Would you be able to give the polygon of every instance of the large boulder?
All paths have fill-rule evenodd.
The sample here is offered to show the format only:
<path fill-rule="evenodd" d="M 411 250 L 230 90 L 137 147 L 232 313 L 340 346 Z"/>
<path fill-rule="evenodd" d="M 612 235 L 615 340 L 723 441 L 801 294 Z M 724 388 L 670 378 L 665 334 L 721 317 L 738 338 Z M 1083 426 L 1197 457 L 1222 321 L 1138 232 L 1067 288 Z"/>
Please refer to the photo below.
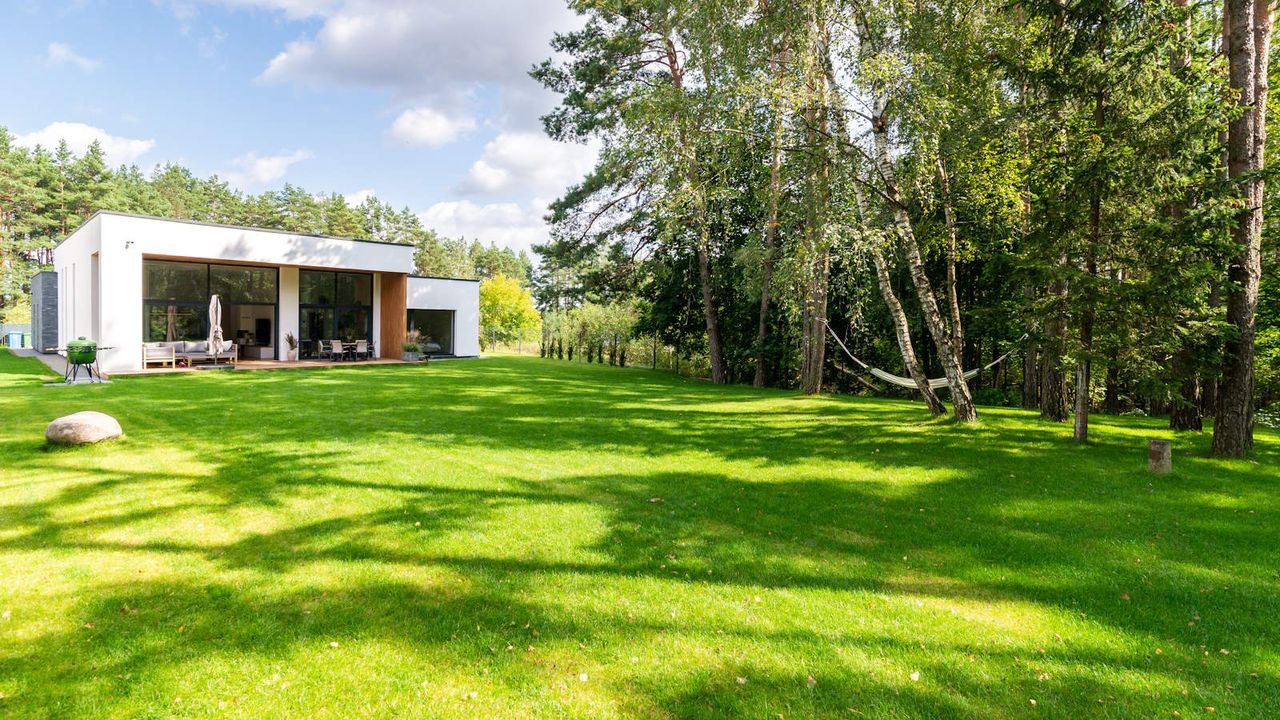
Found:
<path fill-rule="evenodd" d="M 94 443 L 119 437 L 123 434 L 122 428 L 116 419 L 100 412 L 84 411 L 56 419 L 47 426 L 45 437 L 48 442 L 63 445 L 77 445 Z"/>

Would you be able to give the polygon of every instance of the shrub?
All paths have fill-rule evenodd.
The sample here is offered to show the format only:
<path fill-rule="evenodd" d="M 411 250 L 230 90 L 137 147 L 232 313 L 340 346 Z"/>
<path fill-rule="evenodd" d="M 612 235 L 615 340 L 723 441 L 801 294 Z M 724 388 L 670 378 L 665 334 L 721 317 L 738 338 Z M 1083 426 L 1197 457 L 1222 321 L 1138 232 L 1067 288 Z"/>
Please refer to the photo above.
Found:
<path fill-rule="evenodd" d="M 974 393 L 973 400 L 976 405 L 983 406 L 1008 406 L 1010 403 L 1010 399 L 1007 393 L 1003 389 L 992 387 L 986 387 L 980 389 Z"/>

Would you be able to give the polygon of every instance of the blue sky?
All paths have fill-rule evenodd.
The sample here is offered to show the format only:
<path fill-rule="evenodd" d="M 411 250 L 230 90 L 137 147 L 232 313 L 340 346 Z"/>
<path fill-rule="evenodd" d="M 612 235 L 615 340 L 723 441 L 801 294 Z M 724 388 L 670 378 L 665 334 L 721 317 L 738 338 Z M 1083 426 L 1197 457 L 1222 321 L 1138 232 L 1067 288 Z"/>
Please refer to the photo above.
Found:
<path fill-rule="evenodd" d="M 99 138 L 112 161 L 136 163 L 145 169 L 166 161 L 182 163 L 201 176 L 217 173 L 250 193 L 292 182 L 315 192 L 339 192 L 351 197 L 370 191 L 399 207 L 408 206 L 439 231 L 523 249 L 545 237 L 544 206 L 592 165 L 592 148 L 556 144 L 542 135 L 538 119 L 556 100 L 526 75 L 531 64 L 547 56 L 551 33 L 575 27 L 577 19 L 555 0 L 9 0 L 0 31 L 8 82 L 0 120 L 23 144 L 52 143 L 64 135 L 75 148 Z"/>

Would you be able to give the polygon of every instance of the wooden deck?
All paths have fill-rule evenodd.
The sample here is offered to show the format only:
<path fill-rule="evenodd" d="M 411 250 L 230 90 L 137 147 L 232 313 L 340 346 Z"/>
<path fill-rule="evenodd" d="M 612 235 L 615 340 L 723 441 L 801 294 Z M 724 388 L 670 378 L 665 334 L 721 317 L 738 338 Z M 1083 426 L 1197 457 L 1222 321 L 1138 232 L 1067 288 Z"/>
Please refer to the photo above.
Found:
<path fill-rule="evenodd" d="M 338 367 L 411 364 L 398 359 L 375 359 L 356 361 L 300 360 L 294 362 L 250 359 L 241 360 L 233 367 L 221 363 L 216 367 L 208 363 L 184 368 L 152 367 L 142 371 L 116 372 L 109 375 L 116 376 L 150 375 L 203 372 L 320 369 Z M 66 364 L 64 356 L 56 354 L 41 354 L 29 349 L 24 351 L 14 350 L 15 354 L 36 357 L 60 375 L 65 373 Z"/>

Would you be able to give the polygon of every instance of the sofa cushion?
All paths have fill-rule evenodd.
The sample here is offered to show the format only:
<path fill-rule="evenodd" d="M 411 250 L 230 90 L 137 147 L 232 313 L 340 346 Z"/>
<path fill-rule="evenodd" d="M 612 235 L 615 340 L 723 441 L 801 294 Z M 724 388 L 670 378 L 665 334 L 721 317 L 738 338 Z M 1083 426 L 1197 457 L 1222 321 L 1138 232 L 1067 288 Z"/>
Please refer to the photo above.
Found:
<path fill-rule="evenodd" d="M 183 353 L 192 354 L 209 353 L 208 341 L 186 341 L 182 350 Z"/>

